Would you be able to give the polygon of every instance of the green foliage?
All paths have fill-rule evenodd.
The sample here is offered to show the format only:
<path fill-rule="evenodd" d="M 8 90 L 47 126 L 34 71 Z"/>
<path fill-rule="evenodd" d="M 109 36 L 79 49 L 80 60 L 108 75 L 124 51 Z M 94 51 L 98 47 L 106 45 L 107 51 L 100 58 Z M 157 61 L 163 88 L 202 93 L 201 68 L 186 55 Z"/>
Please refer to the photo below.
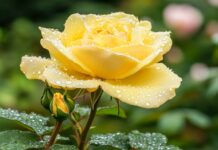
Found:
<path fill-rule="evenodd" d="M 34 113 L 29 114 L 23 113 L 19 113 L 18 111 L 10 109 L 4 109 L 0 108 L 0 117 L 3 118 L 10 120 L 19 122 L 27 128 L 33 131 L 39 135 L 41 135 L 45 132 L 50 130 L 51 128 L 47 126 L 47 121 L 50 119 Z"/>
<path fill-rule="evenodd" d="M 129 145 L 128 144 L 128 136 L 127 138 L 126 134 L 122 133 L 110 133 L 106 134 L 100 134 L 92 135 L 90 142 L 90 144 L 93 144 L 103 146 L 110 146 L 124 150 L 128 149 Z"/>
<path fill-rule="evenodd" d="M 32 133 L 28 131 L 9 130 L 8 130 L 6 131 L 4 131 L 0 132 L 0 150 L 15 150 L 34 149 L 42 149 L 47 140 L 39 140 L 39 137 Z M 71 145 L 66 145 L 56 144 L 52 146 L 51 150 L 77 150 L 77 148 L 75 146 Z"/>
<path fill-rule="evenodd" d="M 56 144 L 52 146 L 51 149 L 52 150 L 77 150 L 77 148 L 75 146 L 71 145 L 66 145 Z"/>
<path fill-rule="evenodd" d="M 9 130 L 7 131 L 0 132 L 0 150 L 18 150 L 18 147 L 20 150 L 22 149 L 35 148 L 39 148 L 43 146 L 43 141 L 41 142 L 38 141 L 38 137 L 34 134 L 30 132 L 26 131 Z"/>
<path fill-rule="evenodd" d="M 128 134 L 120 133 L 99 134 L 91 136 L 90 144 L 92 144 L 102 146 L 110 146 L 116 148 L 123 149 L 121 150 L 126 150 L 131 148 L 141 150 L 179 150 L 179 148 L 171 145 L 167 146 L 166 144 L 167 142 L 167 138 L 163 135 L 159 133 L 141 133 L 138 131 L 133 131 Z"/>
<path fill-rule="evenodd" d="M 180 132 L 184 129 L 185 125 L 186 119 L 192 124 L 200 128 L 207 128 L 211 125 L 211 121 L 209 117 L 202 113 L 198 111 L 189 109 L 184 109 L 186 110 L 180 110 L 169 112 L 161 116 L 161 117 L 158 123 L 159 130 L 167 134 L 174 135 L 172 134 L 176 134 Z"/>
<path fill-rule="evenodd" d="M 126 118 L 126 115 L 124 110 L 120 107 L 119 108 L 116 106 L 107 106 L 105 107 L 98 107 L 96 114 L 97 115 L 105 115 L 116 116 L 122 118 Z M 82 107 L 78 105 L 76 105 L 75 108 L 75 112 L 79 114 L 77 115 L 80 115 L 80 117 L 89 115 L 90 111 L 90 108 L 88 107 Z"/>
<path fill-rule="evenodd" d="M 119 117 L 123 118 L 127 118 L 126 117 L 125 111 L 121 108 L 119 106 L 119 108 L 116 106 L 110 106 L 112 107 L 109 106 L 107 107 L 100 107 L 97 109 L 97 113 L 95 114 L 100 115 L 110 115 Z"/>

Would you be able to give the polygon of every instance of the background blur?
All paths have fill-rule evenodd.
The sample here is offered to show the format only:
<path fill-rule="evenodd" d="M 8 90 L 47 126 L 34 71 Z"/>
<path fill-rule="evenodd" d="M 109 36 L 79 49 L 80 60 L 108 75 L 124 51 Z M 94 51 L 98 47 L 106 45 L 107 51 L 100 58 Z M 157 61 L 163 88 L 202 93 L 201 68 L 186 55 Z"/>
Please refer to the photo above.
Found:
<path fill-rule="evenodd" d="M 174 43 L 172 49 L 165 57 L 165 63 L 183 78 L 182 86 L 177 90 L 177 96 L 172 100 L 163 105 L 158 109 L 142 109 L 137 107 L 121 104 L 127 114 L 127 119 L 122 119 L 114 117 L 98 117 L 95 124 L 99 128 L 92 131 L 94 132 L 103 133 L 107 132 L 126 131 L 137 129 L 141 131 L 156 132 L 164 133 L 169 138 L 169 142 L 188 150 L 214 150 L 218 148 L 218 45 L 218 0 L 77 0 L 0 0 L 0 107 L 9 107 L 28 112 L 46 113 L 40 105 L 40 100 L 43 90 L 41 81 L 31 81 L 26 79 L 19 69 L 21 57 L 26 54 L 33 55 L 48 56 L 48 52 L 41 47 L 39 43 L 40 37 L 38 26 L 57 28 L 61 30 L 66 19 L 71 13 L 95 13 L 99 14 L 122 11 L 136 15 L 141 19 L 147 19 L 152 22 L 154 31 L 160 31 L 171 30 Z M 0 130 L 5 130 L 5 120 L 0 120 Z"/>

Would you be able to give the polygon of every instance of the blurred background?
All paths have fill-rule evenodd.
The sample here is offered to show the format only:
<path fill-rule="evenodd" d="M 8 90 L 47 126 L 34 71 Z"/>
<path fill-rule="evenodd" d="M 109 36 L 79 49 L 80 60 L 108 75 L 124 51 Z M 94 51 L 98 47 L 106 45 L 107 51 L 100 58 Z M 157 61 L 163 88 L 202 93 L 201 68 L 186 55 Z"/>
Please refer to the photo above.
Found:
<path fill-rule="evenodd" d="M 26 79 L 19 69 L 21 57 L 26 54 L 31 55 L 44 56 L 48 57 L 48 52 L 41 47 L 39 41 L 41 37 L 37 26 L 39 26 L 63 29 L 63 25 L 67 17 L 73 13 L 91 13 L 102 14 L 120 11 L 133 14 L 137 16 L 141 19 L 147 19 L 152 22 L 154 31 L 172 31 L 172 36 L 174 44 L 171 50 L 165 57 L 164 62 L 178 74 L 183 78 L 182 86 L 177 90 L 177 96 L 172 100 L 163 105 L 158 109 L 142 109 L 137 107 L 121 104 L 127 115 L 126 120 L 110 116 L 97 118 L 95 124 L 98 128 L 91 131 L 101 133 L 121 131 L 125 132 L 136 129 L 145 132 L 160 132 L 166 135 L 169 139 L 169 143 L 179 146 L 183 149 L 192 150 L 214 150 L 218 148 L 218 0 L 76 0 L 0 0 L 0 107 L 7 108 L 9 107 L 24 111 L 41 113 L 46 115 L 46 111 L 40 105 L 40 100 L 43 90 L 43 84 L 39 81 L 31 81 Z M 9 126 L 5 120 L 0 120 L 0 130 L 4 130 L 6 125 Z M 106 103 L 107 96 L 104 96 Z"/>

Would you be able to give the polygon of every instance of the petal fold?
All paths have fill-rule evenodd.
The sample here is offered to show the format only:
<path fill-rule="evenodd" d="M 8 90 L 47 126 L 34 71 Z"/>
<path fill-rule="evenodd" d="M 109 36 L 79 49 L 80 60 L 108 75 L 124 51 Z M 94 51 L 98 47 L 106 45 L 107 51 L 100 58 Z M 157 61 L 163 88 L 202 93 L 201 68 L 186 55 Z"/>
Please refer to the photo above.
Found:
<path fill-rule="evenodd" d="M 22 56 L 22 61 L 20 66 L 22 71 L 26 76 L 29 79 L 36 79 L 41 80 L 45 82 L 45 81 L 51 86 L 55 88 L 68 89 L 82 88 L 89 89 L 95 89 L 99 86 L 100 82 L 100 80 L 95 79 L 85 75 L 80 74 L 75 72 L 74 74 L 69 75 L 67 74 L 59 68 L 58 67 L 56 63 L 52 60 L 39 57 L 35 57 L 25 56 L 23 58 Z"/>
<path fill-rule="evenodd" d="M 94 74 L 94 76 L 99 77 L 105 79 L 118 79 L 123 78 L 129 75 L 129 71 L 133 69 L 138 65 L 139 61 L 133 57 L 128 56 L 121 54 L 113 52 L 109 50 L 98 47 L 92 46 L 81 46 L 79 47 L 72 47 L 71 51 L 73 56 L 76 57 L 80 64 L 83 64 L 85 67 L 90 69 Z"/>

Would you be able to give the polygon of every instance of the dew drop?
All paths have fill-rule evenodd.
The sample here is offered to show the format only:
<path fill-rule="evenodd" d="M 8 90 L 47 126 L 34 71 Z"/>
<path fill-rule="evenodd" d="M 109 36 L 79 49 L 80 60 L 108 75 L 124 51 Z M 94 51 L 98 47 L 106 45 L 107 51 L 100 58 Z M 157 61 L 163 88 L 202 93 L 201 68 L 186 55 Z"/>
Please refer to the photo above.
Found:
<path fill-rule="evenodd" d="M 117 94 L 118 93 L 122 92 L 120 90 L 116 90 Z"/>
<path fill-rule="evenodd" d="M 56 84 L 61 84 L 61 82 L 60 81 L 56 81 Z"/>

